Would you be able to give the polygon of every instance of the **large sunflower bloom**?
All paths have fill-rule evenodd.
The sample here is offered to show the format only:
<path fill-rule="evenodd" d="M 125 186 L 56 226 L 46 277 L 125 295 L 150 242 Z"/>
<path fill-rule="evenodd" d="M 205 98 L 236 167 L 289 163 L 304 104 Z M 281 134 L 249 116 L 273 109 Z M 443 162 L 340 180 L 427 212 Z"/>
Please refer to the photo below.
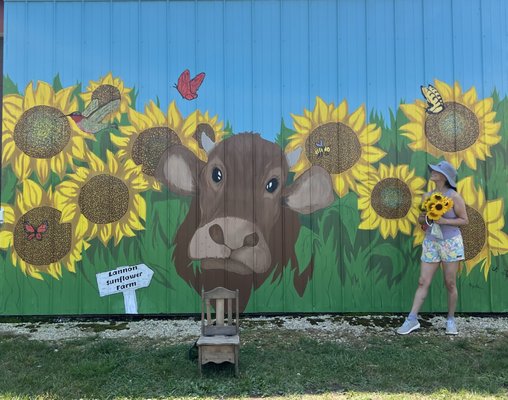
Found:
<path fill-rule="evenodd" d="M 119 149 L 117 155 L 124 161 L 127 168 L 131 169 L 142 165 L 142 176 L 154 190 L 161 190 L 161 186 L 154 176 L 160 157 L 168 147 L 174 144 L 182 144 L 188 147 L 191 139 L 196 130 L 196 124 L 197 110 L 184 120 L 174 101 L 170 104 L 166 115 L 152 102 L 145 106 L 145 113 L 140 113 L 129 107 L 128 114 L 130 125 L 120 127 L 120 131 L 124 136 L 117 136 L 111 133 L 111 140 Z"/>
<path fill-rule="evenodd" d="M 87 91 L 81 94 L 81 97 L 87 107 L 93 99 L 97 99 L 99 102 L 99 107 L 113 100 L 121 100 L 118 109 L 110 115 L 111 119 L 117 118 L 120 119 L 122 113 L 126 113 L 131 105 L 131 100 L 130 93 L 133 89 L 125 87 L 123 81 L 119 78 L 113 78 L 112 74 L 110 71 L 106 76 L 100 78 L 98 82 L 90 81 Z"/>
<path fill-rule="evenodd" d="M 401 104 L 401 109 L 410 121 L 401 127 L 402 134 L 411 140 L 409 147 L 415 151 L 425 151 L 437 158 L 443 157 L 457 169 L 463 160 L 471 168 L 476 170 L 477 160 L 485 160 L 486 156 L 491 156 L 490 148 L 501 140 L 499 133 L 501 122 L 495 122 L 496 112 L 492 111 L 493 105 L 493 98 L 488 98 L 478 101 L 476 91 L 473 87 L 463 94 L 459 83 L 455 83 L 453 88 L 441 81 L 435 79 L 435 87 L 442 96 L 444 103 L 444 110 L 436 114 L 426 113 L 427 105 L 424 101 L 416 100 L 414 104 Z"/>
<path fill-rule="evenodd" d="M 72 120 L 65 116 L 79 109 L 76 98 L 72 98 L 73 86 L 55 92 L 49 84 L 39 81 L 35 90 L 31 81 L 27 86 L 24 97 L 16 94 L 5 95 L 3 103 L 2 165 L 11 165 L 15 175 L 21 181 L 28 178 L 34 170 L 41 183 L 45 183 L 49 176 L 50 171 L 54 171 L 62 178 L 68 166 L 74 167 L 73 158 L 84 160 L 87 152 L 84 138 L 93 139 L 91 135 L 82 132 Z"/>
<path fill-rule="evenodd" d="M 59 222 L 63 211 L 54 201 L 54 195 L 51 190 L 46 192 L 37 184 L 29 179 L 24 179 L 22 191 L 16 194 L 15 205 L 1 204 L 5 211 L 3 228 L 0 234 L 0 249 L 10 251 L 13 266 L 19 266 L 24 274 L 39 279 L 43 279 L 42 273 L 46 273 L 57 279 L 62 276 L 62 265 L 70 272 L 75 272 L 75 263 L 81 260 L 83 251 L 90 246 L 87 242 L 78 237 L 72 224 Z"/>
<path fill-rule="evenodd" d="M 380 164 L 377 172 L 370 175 L 368 180 L 362 184 L 358 184 L 358 207 L 361 212 L 361 221 L 359 229 L 371 230 L 379 228 L 382 237 L 386 239 L 388 236 L 395 237 L 398 231 L 410 235 L 412 225 L 417 223 L 419 212 L 419 207 L 425 183 L 424 179 L 415 175 L 415 171 L 410 169 L 406 164 L 397 166 Z"/>
<path fill-rule="evenodd" d="M 68 175 L 68 179 L 57 186 L 55 192 L 55 198 L 58 205 L 62 210 L 61 223 L 70 223 L 76 227 L 78 237 L 90 239 L 97 236 L 105 246 L 113 236 L 115 247 L 124 236 L 131 237 L 135 236 L 134 230 L 144 230 L 141 220 L 146 220 L 146 202 L 139 193 L 147 189 L 146 181 L 140 177 L 140 167 L 128 171 L 111 152 L 107 150 L 107 165 L 91 152 L 89 156 L 89 168 L 81 167 L 77 168 L 76 172 Z"/>
<path fill-rule="evenodd" d="M 465 262 L 468 273 L 479 264 L 484 273 L 485 279 L 487 279 L 491 264 L 491 255 L 498 255 L 508 253 L 508 235 L 502 231 L 504 224 L 504 219 L 503 215 L 504 207 L 504 202 L 501 198 L 493 200 L 486 200 L 484 192 L 480 187 L 476 188 L 474 184 L 473 177 L 467 177 L 458 182 L 457 190 L 464 199 L 469 221 L 468 225 L 460 227 L 464 241 L 465 251 Z"/>
<path fill-rule="evenodd" d="M 204 115 L 197 109 L 196 130 L 193 132 L 187 129 L 183 133 L 183 140 L 186 146 L 198 156 L 202 160 L 206 162 L 207 160 L 207 154 L 203 148 L 202 139 L 203 134 L 207 136 L 212 142 L 217 143 L 221 141 L 225 134 L 223 130 L 223 122 L 219 122 L 217 115 L 212 118 L 211 119 L 207 110 Z"/>
<path fill-rule="evenodd" d="M 380 160 L 386 153 L 373 145 L 380 139 L 382 129 L 373 124 L 366 124 L 366 115 L 364 106 L 359 107 L 353 114 L 348 114 L 348 106 L 345 99 L 336 109 L 333 104 L 327 104 L 317 96 L 314 111 L 304 110 L 304 115 L 292 115 L 295 130 L 297 133 L 289 137 L 289 142 L 285 150 L 287 154 L 299 148 L 302 150 L 298 160 L 291 170 L 296 173 L 296 178 L 313 165 L 319 165 L 330 173 L 335 191 L 341 197 L 345 196 L 350 189 L 356 190 L 356 181 L 365 181 L 374 170 L 371 164 Z"/>

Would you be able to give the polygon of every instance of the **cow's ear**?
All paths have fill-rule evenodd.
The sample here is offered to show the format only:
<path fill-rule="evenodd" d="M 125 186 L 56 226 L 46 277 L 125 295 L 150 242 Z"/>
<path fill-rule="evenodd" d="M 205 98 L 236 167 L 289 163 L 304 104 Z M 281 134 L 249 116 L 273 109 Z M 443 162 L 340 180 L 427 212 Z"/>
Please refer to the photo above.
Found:
<path fill-rule="evenodd" d="M 194 195 L 197 191 L 198 179 L 199 173 L 205 164 L 200 160 L 188 149 L 184 146 L 180 145 L 173 145 L 164 152 L 160 159 L 155 175 L 156 178 L 163 183 L 174 193 L 182 195 Z"/>
<path fill-rule="evenodd" d="M 283 199 L 286 206 L 299 213 L 304 214 L 308 214 L 326 207 L 332 203 L 334 199 L 331 177 L 327 171 L 321 167 L 317 166 L 312 166 L 299 177 L 295 181 L 292 185 L 286 188 L 283 194 Z"/>

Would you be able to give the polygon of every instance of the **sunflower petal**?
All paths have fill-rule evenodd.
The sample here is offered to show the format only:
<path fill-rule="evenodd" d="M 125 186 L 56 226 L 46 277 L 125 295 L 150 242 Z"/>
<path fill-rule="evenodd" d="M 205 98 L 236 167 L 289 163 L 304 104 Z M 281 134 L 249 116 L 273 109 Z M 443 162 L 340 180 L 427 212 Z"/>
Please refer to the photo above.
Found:
<path fill-rule="evenodd" d="M 183 118 L 181 114 L 176 105 L 175 101 L 172 101 L 169 106 L 168 109 L 168 124 L 170 128 L 177 132 L 179 131 L 181 126 L 183 122 Z"/>
<path fill-rule="evenodd" d="M 47 180 L 49 175 L 49 169 L 48 160 L 46 159 L 36 159 L 36 171 L 39 178 L 40 182 L 44 184 Z"/>
<path fill-rule="evenodd" d="M 13 242 L 13 232 L 9 231 L 0 231 L 0 249 L 4 249 L 5 250 L 9 248 Z"/>
<path fill-rule="evenodd" d="M 425 121 L 425 108 L 414 104 L 402 104 L 401 103 L 400 108 L 406 116 L 410 121 L 415 122 L 421 124 Z"/>
<path fill-rule="evenodd" d="M 23 109 L 26 111 L 31 108 L 33 108 L 36 104 L 36 102 L 33 89 L 33 82 L 30 82 L 27 86 L 25 90 L 23 106 Z"/>
<path fill-rule="evenodd" d="M 7 163 L 13 156 L 16 149 L 15 141 L 11 140 L 10 141 L 3 143 L 2 154 L 2 164 L 7 164 Z M 4 136 L 6 136 L 5 133 Z"/>
<path fill-rule="evenodd" d="M 365 110 L 363 105 L 362 104 L 349 118 L 349 124 L 353 129 L 356 132 L 360 132 L 360 131 L 363 127 L 365 123 Z"/>
<path fill-rule="evenodd" d="M 471 106 L 475 104 L 477 100 L 477 95 L 475 87 L 473 86 L 472 88 L 465 93 L 464 94 L 463 99 L 466 104 L 466 105 Z"/>
<path fill-rule="evenodd" d="M 474 111 L 476 115 L 480 118 L 482 118 L 486 115 L 492 111 L 493 105 L 493 99 L 491 98 L 485 98 L 477 103 L 474 107 Z"/>
<path fill-rule="evenodd" d="M 16 157 L 14 162 L 13 169 L 16 176 L 22 181 L 28 178 L 32 171 L 30 167 L 30 158 L 23 153 L 22 153 L 17 157 Z"/>
<path fill-rule="evenodd" d="M 445 101 L 450 101 L 455 100 L 454 96 L 453 95 L 453 91 L 451 87 L 447 84 L 443 82 L 436 79 L 435 82 L 435 86 L 438 91 L 441 95 Z"/>
<path fill-rule="evenodd" d="M 312 126 L 312 124 L 311 119 L 308 118 L 304 116 L 294 115 L 296 114 L 290 114 L 293 119 L 293 124 L 296 131 L 300 133 L 307 133 L 311 130 Z"/>

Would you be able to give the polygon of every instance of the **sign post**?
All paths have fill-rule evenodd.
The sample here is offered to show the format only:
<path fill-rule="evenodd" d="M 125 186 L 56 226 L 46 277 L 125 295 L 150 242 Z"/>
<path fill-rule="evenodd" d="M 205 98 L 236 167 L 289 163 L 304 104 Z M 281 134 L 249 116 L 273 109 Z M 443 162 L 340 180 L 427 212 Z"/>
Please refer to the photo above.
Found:
<path fill-rule="evenodd" d="M 138 314 L 137 305 L 136 290 L 145 287 L 149 286 L 154 272 L 144 264 L 137 265 L 120 267 L 114 270 L 96 274 L 100 297 L 122 292 L 124 296 L 125 314 Z"/>

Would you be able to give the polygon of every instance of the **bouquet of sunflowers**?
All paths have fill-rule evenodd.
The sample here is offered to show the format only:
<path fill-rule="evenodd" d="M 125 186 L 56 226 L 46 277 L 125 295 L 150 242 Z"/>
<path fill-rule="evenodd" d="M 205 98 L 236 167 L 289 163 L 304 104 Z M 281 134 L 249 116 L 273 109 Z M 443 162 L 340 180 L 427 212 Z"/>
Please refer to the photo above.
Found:
<path fill-rule="evenodd" d="M 425 213 L 425 220 L 426 224 L 425 227 L 425 231 L 429 227 L 431 227 L 431 234 L 435 237 L 439 239 L 443 239 L 443 235 L 440 226 L 433 222 L 438 220 L 448 211 L 453 207 L 453 200 L 445 196 L 439 192 L 434 192 L 431 196 L 424 201 L 422 205 L 422 209 Z"/>

